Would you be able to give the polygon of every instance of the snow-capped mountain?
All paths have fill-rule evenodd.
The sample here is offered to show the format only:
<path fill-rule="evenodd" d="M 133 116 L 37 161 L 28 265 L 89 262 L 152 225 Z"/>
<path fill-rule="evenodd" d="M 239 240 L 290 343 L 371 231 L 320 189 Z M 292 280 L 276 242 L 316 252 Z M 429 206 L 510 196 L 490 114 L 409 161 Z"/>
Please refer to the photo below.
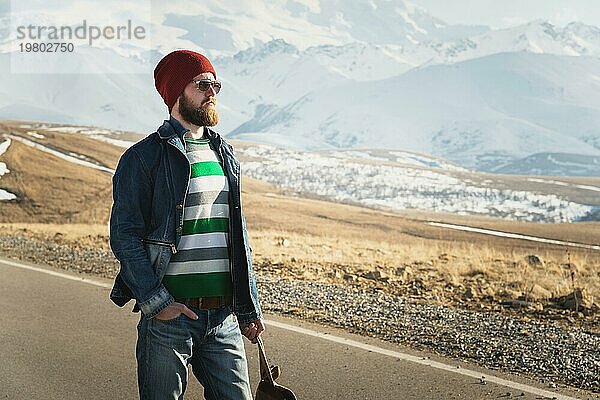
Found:
<path fill-rule="evenodd" d="M 71 124 L 86 121 L 90 125 L 125 130 L 134 130 L 147 131 L 155 129 L 158 121 L 168 115 L 160 97 L 152 92 L 154 85 L 151 73 L 145 74 L 24 74 L 10 74 L 10 54 L 0 52 L 0 71 L 11 79 L 5 79 L 0 87 L 0 118 L 57 122 Z M 93 51 L 83 50 L 75 54 L 77 62 L 88 65 L 92 69 L 95 65 L 109 61 L 108 66 L 116 71 L 139 67 L 134 60 L 118 55 L 113 49 L 97 49 Z"/>
<path fill-rule="evenodd" d="M 231 55 L 238 51 L 277 39 L 281 39 L 303 50 L 311 46 L 328 45 L 341 45 L 358 42 L 382 45 L 393 45 L 417 43 L 435 38 L 460 39 L 490 29 L 483 27 L 451 27 L 407 1 L 397 0 L 346 1 L 342 0 L 275 0 L 267 3 L 248 0 L 207 0 L 200 2 L 176 2 L 157 4 L 153 9 L 153 13 L 165 16 L 160 26 L 186 31 L 178 38 L 189 42 L 213 55 Z M 169 38 L 156 38 L 166 45 L 170 47 Z"/>
<path fill-rule="evenodd" d="M 231 132 L 232 137 L 248 140 L 260 140 L 263 133 L 297 138 L 302 131 L 303 148 L 354 147 L 372 147 L 399 148 L 439 155 L 469 167 L 491 170 L 534 153 L 547 152 L 568 152 L 593 156 L 600 161 L 600 149 L 589 139 L 600 124 L 600 81 L 596 76 L 600 63 L 597 58 L 555 56 L 524 53 L 505 53 L 450 65 L 438 65 L 414 69 L 396 77 L 374 82 L 353 82 L 310 93 L 282 107 L 258 110 L 254 118 Z"/>
<path fill-rule="evenodd" d="M 80 62 L 127 72 L 145 61 L 148 74 L 20 74 L 10 70 L 10 33 L 0 29 L 0 72 L 8 78 L 0 88 L 0 118 L 75 123 L 146 132 L 155 128 L 168 113 L 154 89 L 150 70 L 161 56 L 176 48 L 193 48 L 211 56 L 224 87 L 218 99 L 222 117 L 217 130 L 232 137 L 306 149 L 356 147 L 382 147 L 423 152 L 444 157 L 469 168 L 511 173 L 600 175 L 600 109 L 599 86 L 600 28 L 576 22 L 560 27 L 541 20 L 496 31 L 488 27 L 448 25 L 407 1 L 374 0 L 367 2 L 350 2 L 339 0 L 305 0 L 264 2 L 207 0 L 202 2 L 153 3 L 151 24 L 153 51 L 149 57 L 141 49 L 119 46 L 82 49 Z"/>
<path fill-rule="evenodd" d="M 596 27 L 587 25 L 577 22 L 573 22 L 562 28 L 542 20 L 537 20 L 520 26 L 499 30 L 492 30 L 460 40 L 452 41 L 432 42 L 427 45 L 434 53 L 426 64 L 450 63 L 463 61 L 499 53 L 512 52 L 525 52 L 541 54 L 548 54 L 574 56 L 591 56 L 596 57 L 600 56 L 600 29 Z"/>

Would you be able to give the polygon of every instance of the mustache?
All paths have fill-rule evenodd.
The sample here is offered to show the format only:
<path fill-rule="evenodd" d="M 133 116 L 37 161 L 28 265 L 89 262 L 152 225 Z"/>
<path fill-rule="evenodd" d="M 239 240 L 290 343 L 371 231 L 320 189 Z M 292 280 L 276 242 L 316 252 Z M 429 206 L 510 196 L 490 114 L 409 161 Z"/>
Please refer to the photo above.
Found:
<path fill-rule="evenodd" d="M 209 98 L 201 104 L 201 107 L 205 106 L 209 104 L 216 105 L 217 102 L 215 98 L 213 97 L 211 97 Z"/>

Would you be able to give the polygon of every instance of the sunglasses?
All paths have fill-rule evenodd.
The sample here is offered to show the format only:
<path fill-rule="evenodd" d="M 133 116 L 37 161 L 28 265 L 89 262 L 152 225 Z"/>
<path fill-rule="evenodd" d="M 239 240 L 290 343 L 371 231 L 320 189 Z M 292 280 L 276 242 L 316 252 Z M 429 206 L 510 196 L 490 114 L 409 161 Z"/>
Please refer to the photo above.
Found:
<path fill-rule="evenodd" d="M 205 92 L 209 90 L 209 88 L 212 88 L 216 95 L 220 92 L 221 86 L 221 82 L 219 81 L 213 81 L 209 79 L 201 79 L 197 80 L 193 80 L 192 82 L 196 84 L 199 91 Z"/>

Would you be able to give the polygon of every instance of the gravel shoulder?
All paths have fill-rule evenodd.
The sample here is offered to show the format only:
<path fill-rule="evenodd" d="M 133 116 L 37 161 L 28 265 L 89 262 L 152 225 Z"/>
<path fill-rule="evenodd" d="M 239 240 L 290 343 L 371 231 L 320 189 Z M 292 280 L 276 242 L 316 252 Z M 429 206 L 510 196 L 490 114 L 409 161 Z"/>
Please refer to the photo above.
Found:
<path fill-rule="evenodd" d="M 533 319 L 523 315 L 491 311 L 466 310 L 428 303 L 367 288 L 305 281 L 292 278 L 284 278 L 259 268 L 256 272 L 262 305 L 265 311 L 298 317 L 341 328 L 357 333 L 436 352 L 438 354 L 476 363 L 484 367 L 526 375 L 534 378 L 551 388 L 562 384 L 586 390 L 591 398 L 600 392 L 600 334 L 597 326 L 574 326 L 561 321 Z M 0 256 L 44 264 L 60 269 L 89 273 L 110 278 L 117 274 L 119 266 L 110 250 L 46 241 L 20 236 L 0 235 Z"/>

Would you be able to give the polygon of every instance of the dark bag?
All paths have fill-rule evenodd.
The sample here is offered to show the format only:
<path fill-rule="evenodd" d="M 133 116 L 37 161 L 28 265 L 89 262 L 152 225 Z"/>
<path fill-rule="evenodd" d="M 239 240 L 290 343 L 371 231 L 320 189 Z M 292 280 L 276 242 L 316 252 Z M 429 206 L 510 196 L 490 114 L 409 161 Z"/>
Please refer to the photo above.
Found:
<path fill-rule="evenodd" d="M 274 366 L 269 369 L 262 339 L 259 336 L 258 343 L 261 380 L 256 391 L 255 400 L 297 400 L 297 398 L 293 392 L 289 389 L 274 382 L 280 374 L 280 370 L 278 366 Z"/>

